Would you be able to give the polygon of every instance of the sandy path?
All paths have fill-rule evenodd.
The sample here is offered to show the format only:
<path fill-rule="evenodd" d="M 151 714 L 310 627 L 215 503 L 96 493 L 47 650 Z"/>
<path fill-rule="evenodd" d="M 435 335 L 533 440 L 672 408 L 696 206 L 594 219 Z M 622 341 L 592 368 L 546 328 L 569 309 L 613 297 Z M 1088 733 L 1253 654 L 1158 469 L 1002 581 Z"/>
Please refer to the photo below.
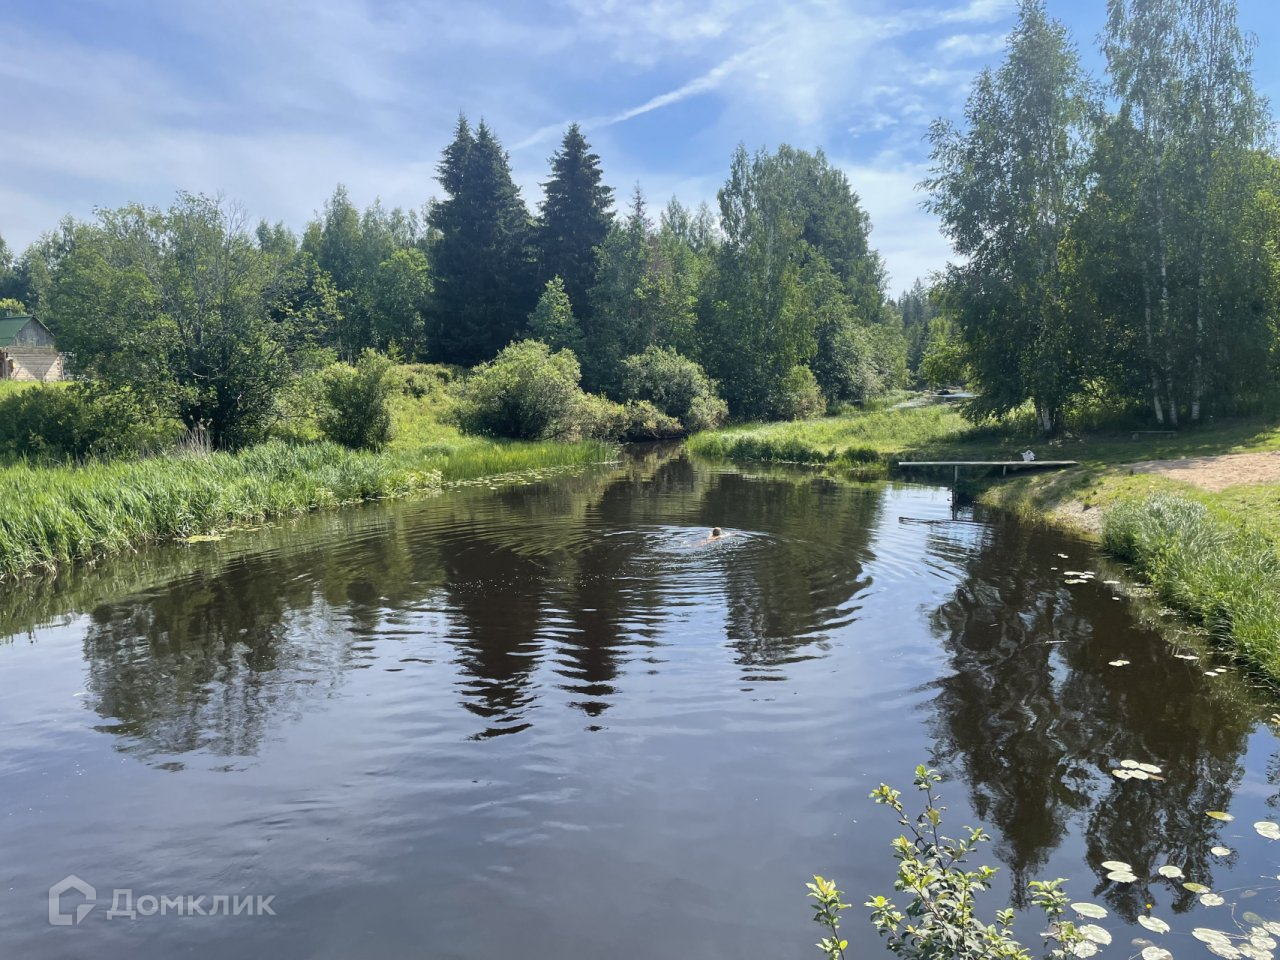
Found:
<path fill-rule="evenodd" d="M 1280 484 L 1280 452 L 1263 452 L 1165 460 L 1148 460 L 1127 465 L 1132 472 L 1161 475 L 1189 483 L 1208 491 L 1216 492 L 1240 485 Z"/>

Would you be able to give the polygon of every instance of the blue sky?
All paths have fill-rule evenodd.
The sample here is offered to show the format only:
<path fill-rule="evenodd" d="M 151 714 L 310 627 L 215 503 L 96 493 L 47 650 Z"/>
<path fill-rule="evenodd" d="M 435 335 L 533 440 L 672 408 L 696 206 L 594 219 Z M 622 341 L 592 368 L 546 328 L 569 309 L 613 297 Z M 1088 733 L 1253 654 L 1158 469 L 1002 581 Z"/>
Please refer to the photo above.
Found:
<path fill-rule="evenodd" d="M 894 291 L 945 263 L 949 248 L 914 191 L 928 160 L 922 136 L 933 116 L 958 116 L 973 73 L 996 60 L 1015 8 L 1014 0 L 548 0 L 460 0 L 410 3 L 381 0 L 154 0 L 7 0 L 0 8 L 0 89 L 4 105 L 0 139 L 0 233 L 18 250 L 66 215 L 136 200 L 163 205 L 180 189 L 224 194 L 243 203 L 249 214 L 302 227 L 341 180 L 357 202 L 418 207 L 438 190 L 433 170 L 459 111 L 487 119 L 506 145 L 527 203 L 536 204 L 549 157 L 568 121 L 579 120 L 602 157 L 607 179 L 624 197 L 638 181 L 656 206 L 674 194 L 686 202 L 713 201 L 735 145 L 820 147 L 847 172 L 874 220 L 873 242 L 885 256 Z M 1280 100 L 1280 8 L 1276 0 L 1240 0 L 1242 25 L 1258 35 L 1256 80 L 1273 102 Z M 1105 17 L 1105 0 L 1050 0 L 1050 12 L 1068 23 L 1090 69 L 1100 68 L 1094 40 Z"/>

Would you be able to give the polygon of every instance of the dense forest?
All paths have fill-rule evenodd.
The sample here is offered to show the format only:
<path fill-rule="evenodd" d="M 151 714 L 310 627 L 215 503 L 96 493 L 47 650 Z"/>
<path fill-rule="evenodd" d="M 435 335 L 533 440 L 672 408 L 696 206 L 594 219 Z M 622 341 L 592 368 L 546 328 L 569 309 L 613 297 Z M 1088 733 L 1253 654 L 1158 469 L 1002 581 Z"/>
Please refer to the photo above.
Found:
<path fill-rule="evenodd" d="M 0 307 L 33 311 L 53 330 L 77 371 L 105 390 L 129 390 L 191 427 L 206 426 L 219 446 L 239 446 L 267 435 L 286 383 L 336 361 L 353 364 L 369 349 L 405 360 L 480 369 L 495 404 L 511 378 L 558 376 L 612 403 L 644 403 L 694 429 L 734 419 L 797 418 L 835 411 L 913 382 L 972 384 L 974 417 L 997 416 L 1030 405 L 1045 432 L 1061 431 L 1071 410 L 1089 402 L 1145 411 L 1155 423 L 1173 425 L 1265 402 L 1276 372 L 1280 179 L 1267 106 L 1252 88 L 1250 39 L 1240 33 L 1233 0 L 1110 0 L 1102 48 L 1108 68 L 1104 84 L 1085 74 L 1073 41 L 1040 0 L 1023 0 L 1002 64 L 975 78 L 962 120 L 938 119 L 931 128 L 932 167 L 921 196 L 955 246 L 956 262 L 892 300 L 856 187 L 818 149 L 736 150 L 715 209 L 672 201 L 655 214 L 638 186 L 627 200 L 618 199 L 581 128 L 572 124 L 551 159 L 535 213 L 521 196 L 497 133 L 462 116 L 438 164 L 439 196 L 417 211 L 356 206 L 340 185 L 300 236 L 281 223 L 251 223 L 234 203 L 183 193 L 168 210 L 133 205 L 63 222 L 15 258 L 0 238 Z M 507 408 L 471 418 L 475 430 L 516 435 L 531 432 Z"/>

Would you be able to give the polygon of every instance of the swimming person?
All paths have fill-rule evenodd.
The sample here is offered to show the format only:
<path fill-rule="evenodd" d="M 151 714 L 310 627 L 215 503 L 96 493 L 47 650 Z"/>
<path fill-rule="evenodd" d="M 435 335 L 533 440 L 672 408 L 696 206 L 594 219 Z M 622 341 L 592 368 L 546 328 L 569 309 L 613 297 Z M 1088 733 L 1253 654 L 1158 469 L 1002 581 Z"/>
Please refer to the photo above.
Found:
<path fill-rule="evenodd" d="M 713 540 L 721 538 L 723 536 L 723 532 L 721 528 L 717 526 L 713 528 L 708 539 Z"/>

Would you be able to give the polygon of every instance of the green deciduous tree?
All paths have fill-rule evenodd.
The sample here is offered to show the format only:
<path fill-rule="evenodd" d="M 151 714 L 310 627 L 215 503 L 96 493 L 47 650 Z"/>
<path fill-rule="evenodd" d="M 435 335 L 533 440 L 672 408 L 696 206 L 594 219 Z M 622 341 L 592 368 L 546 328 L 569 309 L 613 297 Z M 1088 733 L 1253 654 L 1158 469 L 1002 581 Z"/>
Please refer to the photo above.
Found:
<path fill-rule="evenodd" d="M 96 222 L 68 225 L 67 250 L 54 271 L 48 307 L 63 349 L 73 354 L 77 369 L 110 387 L 130 389 L 172 413 L 190 429 L 205 429 L 216 446 L 239 446 L 262 438 L 273 417 L 276 392 L 292 377 L 294 357 L 289 348 L 307 338 L 290 317 L 273 316 L 269 308 L 274 263 L 257 248 L 238 211 L 210 198 L 183 194 L 167 211 L 135 206 L 100 212 Z"/>
<path fill-rule="evenodd" d="M 395 347 L 408 360 L 420 359 L 426 352 L 426 326 L 431 297 L 431 275 L 426 255 L 419 248 L 407 247 L 395 251 L 376 268 L 372 299 L 374 343 L 381 348 Z"/>
<path fill-rule="evenodd" d="M 1031 399 L 1041 426 L 1047 433 L 1062 429 L 1066 405 L 1081 392 L 1089 370 L 1089 338 L 1077 327 L 1088 320 L 1070 310 L 1060 247 L 1087 190 L 1089 136 L 1095 110 L 1093 93 L 1064 27 L 1047 16 L 1042 0 L 1023 0 L 1000 70 L 981 73 L 968 99 L 963 130 L 941 120 L 932 126 L 933 168 L 925 184 L 931 194 L 928 203 L 966 262 L 949 269 L 949 293 L 980 390 L 979 409 L 991 414 L 1003 413 Z"/>

